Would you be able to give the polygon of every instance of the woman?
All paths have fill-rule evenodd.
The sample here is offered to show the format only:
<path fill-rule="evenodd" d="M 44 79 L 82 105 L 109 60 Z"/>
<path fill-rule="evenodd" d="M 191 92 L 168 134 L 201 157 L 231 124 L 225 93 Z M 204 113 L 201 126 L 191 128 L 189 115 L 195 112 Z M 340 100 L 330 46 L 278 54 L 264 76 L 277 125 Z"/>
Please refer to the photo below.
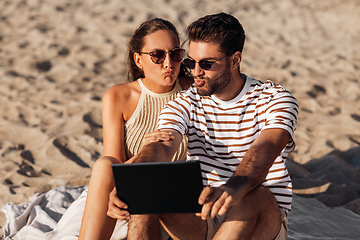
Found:
<path fill-rule="evenodd" d="M 114 163 L 120 163 L 131 162 L 131 157 L 140 150 L 140 143 L 145 135 L 144 142 L 150 142 L 171 139 L 171 135 L 165 132 L 156 131 L 152 133 L 156 128 L 157 118 L 164 104 L 175 98 L 178 92 L 189 87 L 193 82 L 192 78 L 187 75 L 181 61 L 184 50 L 180 48 L 180 42 L 177 30 L 171 23 L 163 19 L 155 18 L 144 23 L 137 29 L 130 40 L 129 49 L 129 60 L 130 70 L 128 76 L 130 82 L 113 86 L 106 92 L 103 98 L 103 145 L 104 157 L 96 161 L 93 168 L 88 191 L 84 214 L 80 231 L 79 239 L 110 239 L 117 220 L 107 216 L 109 194 L 114 188 L 111 166 Z M 184 141 L 172 160 L 186 160 L 186 142 Z"/>

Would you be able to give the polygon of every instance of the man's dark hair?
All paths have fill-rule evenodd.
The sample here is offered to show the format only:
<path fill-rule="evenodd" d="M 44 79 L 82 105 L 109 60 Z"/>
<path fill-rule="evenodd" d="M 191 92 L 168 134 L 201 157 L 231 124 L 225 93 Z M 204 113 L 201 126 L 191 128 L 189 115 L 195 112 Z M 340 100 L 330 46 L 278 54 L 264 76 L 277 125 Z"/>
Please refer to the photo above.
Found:
<path fill-rule="evenodd" d="M 245 38 L 245 32 L 240 22 L 234 17 L 228 14 L 224 13 L 217 13 L 219 14 L 207 15 L 197 20 L 188 26 L 187 30 L 190 42 L 203 42 L 219 44 L 220 46 L 220 51 L 225 53 L 227 55 L 231 55 L 237 51 L 242 52 L 244 44 Z"/>

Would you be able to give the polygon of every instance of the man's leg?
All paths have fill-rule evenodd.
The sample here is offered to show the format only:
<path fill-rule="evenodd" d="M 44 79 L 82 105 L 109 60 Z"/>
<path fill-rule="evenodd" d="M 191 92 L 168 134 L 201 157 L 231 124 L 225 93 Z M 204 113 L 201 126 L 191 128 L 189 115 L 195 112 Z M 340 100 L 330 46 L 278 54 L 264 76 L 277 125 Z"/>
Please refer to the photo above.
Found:
<path fill-rule="evenodd" d="M 271 240 L 275 238 L 279 232 L 281 225 L 281 215 L 276 201 L 272 193 L 265 187 L 262 186 L 257 188 L 244 197 L 240 203 L 234 206 L 228 211 L 224 222 L 216 234 L 213 239 L 247 239 L 267 239 Z M 160 221 L 164 228 L 174 240 L 180 239 L 183 240 L 198 240 L 211 239 L 213 236 L 207 236 L 207 221 L 203 221 L 200 217 L 196 217 L 195 214 L 165 214 L 160 216 Z M 155 215 L 148 216 L 144 215 L 138 215 L 135 219 L 132 215 L 130 220 L 128 237 L 135 237 L 127 239 L 160 239 L 159 229 L 158 227 L 159 217 Z"/>
<path fill-rule="evenodd" d="M 207 227 L 207 223 L 200 218 L 196 217 L 194 213 L 190 214 L 165 214 L 160 216 L 160 220 L 158 215 L 132 215 L 129 222 L 128 236 L 128 240 L 138 239 L 145 240 L 161 240 L 160 222 L 161 223 L 170 236 L 175 240 L 179 239 L 184 240 L 195 240 L 199 239 L 204 240 L 206 236 Z"/>
<path fill-rule="evenodd" d="M 271 240 L 275 238 L 279 232 L 281 227 L 281 214 L 277 203 L 273 195 L 267 187 L 260 186 L 245 196 L 240 203 L 232 207 L 228 212 L 224 222 L 213 238 L 215 240 L 226 239 L 230 240 L 247 239 L 267 239 Z"/>
<path fill-rule="evenodd" d="M 131 215 L 129 222 L 127 239 L 130 240 L 159 240 L 161 239 L 161 235 L 159 217 L 158 215 Z"/>
<path fill-rule="evenodd" d="M 207 232 L 207 222 L 203 220 L 199 217 L 195 216 L 195 213 L 188 214 L 167 214 L 161 215 L 160 220 L 161 223 L 172 239 L 177 240 L 179 239 L 184 240 L 205 240 Z"/>

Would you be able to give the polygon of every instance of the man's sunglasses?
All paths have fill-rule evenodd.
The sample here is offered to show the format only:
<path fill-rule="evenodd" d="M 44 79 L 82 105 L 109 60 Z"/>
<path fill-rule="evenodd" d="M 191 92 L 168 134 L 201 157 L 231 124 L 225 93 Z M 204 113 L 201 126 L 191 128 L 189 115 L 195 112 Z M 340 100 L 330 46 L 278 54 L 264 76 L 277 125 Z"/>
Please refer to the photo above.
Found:
<path fill-rule="evenodd" d="M 195 61 L 195 60 L 188 58 L 184 59 L 183 62 L 187 68 L 188 67 L 190 69 L 194 69 L 197 62 L 201 68 L 204 70 L 210 70 L 213 64 L 228 56 L 225 56 L 221 58 L 214 61 L 205 60 L 201 60 L 198 62 Z"/>
<path fill-rule="evenodd" d="M 173 50 L 167 51 L 159 49 L 154 50 L 150 52 L 141 52 L 138 54 L 149 54 L 151 58 L 152 61 L 156 64 L 161 64 L 165 60 L 167 53 L 169 53 L 170 59 L 175 62 L 179 62 L 182 60 L 183 54 L 185 50 L 180 48 L 174 48 Z"/>

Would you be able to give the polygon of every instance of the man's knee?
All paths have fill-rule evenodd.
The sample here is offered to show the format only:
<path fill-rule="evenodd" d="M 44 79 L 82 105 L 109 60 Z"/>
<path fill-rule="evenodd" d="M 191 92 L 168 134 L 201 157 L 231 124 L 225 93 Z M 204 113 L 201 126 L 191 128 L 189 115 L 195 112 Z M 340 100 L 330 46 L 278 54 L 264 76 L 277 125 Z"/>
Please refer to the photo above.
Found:
<path fill-rule="evenodd" d="M 264 207 L 267 206 L 277 206 L 277 203 L 275 198 L 272 192 L 266 187 L 262 186 L 259 186 L 253 190 L 243 197 L 246 205 L 260 205 Z"/>
<path fill-rule="evenodd" d="M 278 205 L 274 196 L 267 187 L 261 186 L 256 188 L 252 191 L 245 195 L 241 201 L 230 209 L 229 210 L 225 219 L 225 223 L 227 222 L 238 223 L 244 230 L 244 225 L 247 230 L 243 231 L 250 231 L 252 236 L 256 239 L 268 239 L 263 236 L 271 236 L 275 237 L 279 231 L 281 226 L 281 214 Z"/>
<path fill-rule="evenodd" d="M 255 217 L 266 212 L 273 211 L 276 215 L 278 211 L 279 213 L 278 215 L 280 219 L 280 213 L 276 200 L 274 196 L 268 188 L 263 186 L 259 186 L 250 192 L 242 198 L 240 202 L 229 210 L 229 212 L 234 211 L 241 215 L 253 216 Z"/>

